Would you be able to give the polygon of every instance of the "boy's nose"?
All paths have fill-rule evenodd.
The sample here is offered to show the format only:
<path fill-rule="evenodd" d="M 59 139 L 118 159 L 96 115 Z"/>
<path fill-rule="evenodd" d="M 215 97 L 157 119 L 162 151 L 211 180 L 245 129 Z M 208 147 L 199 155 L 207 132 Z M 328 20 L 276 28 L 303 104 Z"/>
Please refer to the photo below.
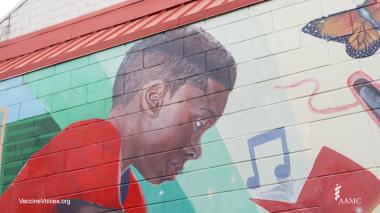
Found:
<path fill-rule="evenodd" d="M 188 159 L 193 160 L 198 159 L 201 155 L 202 149 L 201 151 L 201 146 L 199 145 L 193 145 L 195 146 L 188 147 L 184 149 L 185 155 L 186 155 Z"/>

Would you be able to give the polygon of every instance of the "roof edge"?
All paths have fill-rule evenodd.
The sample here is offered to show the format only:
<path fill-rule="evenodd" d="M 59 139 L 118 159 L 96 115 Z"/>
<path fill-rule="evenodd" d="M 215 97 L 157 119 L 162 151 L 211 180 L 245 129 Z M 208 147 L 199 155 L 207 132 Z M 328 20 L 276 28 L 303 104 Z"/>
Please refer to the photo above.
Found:
<path fill-rule="evenodd" d="M 160 1 L 160 3 L 155 0 L 130 0 L 75 18 L 37 31 L 1 42 L 0 43 L 0 61 L 6 60 L 15 57 L 25 54 L 56 44 L 78 37 L 129 21 L 179 5 L 194 0 L 180 0 Z M 119 14 L 121 13 L 126 14 L 122 16 L 116 16 L 113 14 Z"/>
<path fill-rule="evenodd" d="M 191 24 L 204 19 L 212 17 L 251 5 L 263 2 L 267 0 L 188 0 L 187 3 L 177 4 L 176 6 L 167 8 L 117 25 L 110 25 L 110 20 L 115 19 L 122 19 L 127 16 L 132 14 L 125 14 L 125 8 L 112 10 L 104 14 L 97 16 L 92 16 L 84 23 L 78 21 L 66 28 L 49 31 L 48 36 L 38 36 L 19 41 L 10 46 L 0 47 L 0 57 L 4 54 L 9 57 L 9 53 L 5 49 L 13 50 L 15 57 L 4 60 L 0 60 L 0 80 L 6 79 L 25 74 L 40 69 L 87 55 L 149 36 L 175 28 Z M 19 54 L 24 50 L 33 47 L 35 48 L 39 46 L 45 46 L 45 48 L 24 54 Z M 105 29 L 89 31 L 98 25 Z M 145 7 L 142 12 L 146 13 L 153 10 Z M 169 0 L 173 3 L 185 2 L 182 0 Z M 66 37 L 72 38 L 60 43 L 56 40 L 63 40 Z M 92 32 L 82 35 L 79 32 L 87 32 Z M 151 2 L 157 0 L 145 0 L 145 2 Z M 142 11 L 132 11 L 138 13 Z M 140 2 L 142 0 L 135 0 Z"/>

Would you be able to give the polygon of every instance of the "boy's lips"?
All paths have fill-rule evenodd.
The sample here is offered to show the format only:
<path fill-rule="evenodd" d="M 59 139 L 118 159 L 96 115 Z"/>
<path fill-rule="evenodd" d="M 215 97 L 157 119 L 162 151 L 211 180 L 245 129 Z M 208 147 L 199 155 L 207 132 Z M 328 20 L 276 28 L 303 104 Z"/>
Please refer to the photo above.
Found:
<path fill-rule="evenodd" d="M 173 164 L 169 163 L 168 165 L 171 171 L 172 176 L 174 176 L 182 173 L 183 169 L 183 166 L 177 164 Z"/>

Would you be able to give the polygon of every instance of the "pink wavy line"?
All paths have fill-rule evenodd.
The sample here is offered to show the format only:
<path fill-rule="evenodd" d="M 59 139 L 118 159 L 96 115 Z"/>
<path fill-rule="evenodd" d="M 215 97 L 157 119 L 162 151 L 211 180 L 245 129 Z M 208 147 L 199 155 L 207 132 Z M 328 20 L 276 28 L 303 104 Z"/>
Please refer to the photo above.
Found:
<path fill-rule="evenodd" d="M 306 83 L 312 83 L 316 86 L 310 95 L 310 96 L 308 100 L 308 106 L 311 111 L 315 113 L 322 114 L 328 114 L 340 112 L 348 110 L 355 107 L 359 105 L 358 101 L 348 104 L 332 108 L 320 109 L 316 108 L 312 103 L 314 96 L 318 93 L 320 89 L 320 85 L 318 80 L 310 78 L 306 78 L 306 79 L 287 85 L 277 86 L 274 87 L 277 89 L 287 89 L 294 88 Z"/>

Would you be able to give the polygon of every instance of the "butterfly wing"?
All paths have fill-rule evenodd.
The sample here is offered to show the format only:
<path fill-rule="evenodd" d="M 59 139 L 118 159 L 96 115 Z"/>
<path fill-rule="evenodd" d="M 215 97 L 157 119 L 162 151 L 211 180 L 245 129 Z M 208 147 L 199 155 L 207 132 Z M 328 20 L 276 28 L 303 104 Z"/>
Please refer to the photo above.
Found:
<path fill-rule="evenodd" d="M 365 0 L 363 4 L 359 6 L 366 6 L 374 4 L 380 2 L 380 0 Z"/>
<path fill-rule="evenodd" d="M 368 20 L 363 18 L 358 12 L 356 13 L 352 12 L 351 14 L 352 22 L 353 34 L 346 37 L 346 50 L 347 54 L 353 58 L 362 58 L 367 57 L 372 55 L 379 49 L 380 45 L 380 36 L 377 30 L 375 25 Z"/>
<path fill-rule="evenodd" d="M 380 4 L 375 3 L 380 0 L 368 0 L 363 4 L 371 4 L 366 7 L 362 6 L 355 10 L 347 11 L 314 20 L 308 23 L 302 30 L 303 32 L 325 40 L 339 42 L 345 44 L 347 54 L 353 58 L 364 58 L 372 55 L 380 48 L 380 37 L 376 27 L 378 27 L 376 19 L 380 20 Z"/>
<path fill-rule="evenodd" d="M 377 22 L 373 24 L 376 24 L 374 25 L 379 25 L 380 21 L 380 0 L 373 0 L 371 1 L 376 1 L 379 3 L 373 3 L 370 5 L 364 8 L 368 11 L 368 12 L 371 18 L 374 22 Z M 380 26 L 376 26 L 378 27 Z"/>
<path fill-rule="evenodd" d="M 350 12 L 344 12 L 339 14 L 335 14 L 327 17 L 323 17 L 312 21 L 302 28 L 303 32 L 319 38 L 324 39 L 329 41 L 332 40 L 340 42 L 345 43 L 346 40 L 341 38 L 353 33 Z"/>

